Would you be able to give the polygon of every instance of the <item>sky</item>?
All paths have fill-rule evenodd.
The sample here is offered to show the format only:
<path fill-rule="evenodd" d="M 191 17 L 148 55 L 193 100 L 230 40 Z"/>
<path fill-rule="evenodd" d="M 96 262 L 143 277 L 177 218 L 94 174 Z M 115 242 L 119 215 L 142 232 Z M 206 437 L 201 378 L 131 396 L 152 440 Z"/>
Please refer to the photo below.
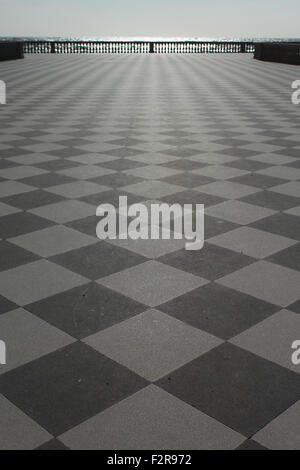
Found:
<path fill-rule="evenodd" d="M 299 18 L 300 14 L 300 0 L 294 0 L 110 0 L 0 0 L 0 36 L 36 36 L 91 37 L 201 37 L 208 38 L 269 37 L 284 38 L 300 36 Z"/>

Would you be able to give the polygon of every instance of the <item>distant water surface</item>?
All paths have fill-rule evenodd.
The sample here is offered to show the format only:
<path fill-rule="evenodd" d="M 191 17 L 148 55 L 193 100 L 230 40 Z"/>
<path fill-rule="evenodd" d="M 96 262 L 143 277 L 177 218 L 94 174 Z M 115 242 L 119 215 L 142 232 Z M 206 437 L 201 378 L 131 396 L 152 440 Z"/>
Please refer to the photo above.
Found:
<path fill-rule="evenodd" d="M 220 41 L 253 42 L 300 42 L 300 38 L 268 38 L 238 37 L 240 38 L 234 37 L 230 38 L 226 37 L 213 38 L 203 37 L 100 37 L 102 36 L 96 37 L 40 37 L 36 36 L 30 37 L 28 36 L 24 37 L 0 36 L 0 40 L 8 40 L 31 41 L 140 41 L 204 41 L 202 42 L 211 41 Z"/>

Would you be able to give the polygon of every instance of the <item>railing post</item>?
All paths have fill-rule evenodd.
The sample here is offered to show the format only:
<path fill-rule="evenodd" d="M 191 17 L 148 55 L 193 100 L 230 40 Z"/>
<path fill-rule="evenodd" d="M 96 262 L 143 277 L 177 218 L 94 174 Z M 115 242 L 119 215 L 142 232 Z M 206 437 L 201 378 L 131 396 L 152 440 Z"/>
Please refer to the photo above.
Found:
<path fill-rule="evenodd" d="M 56 53 L 55 48 L 55 42 L 51 42 L 51 52 L 52 54 Z"/>
<path fill-rule="evenodd" d="M 241 44 L 241 51 L 239 52 L 244 53 L 246 52 L 246 43 L 244 42 L 242 43 Z"/>
<path fill-rule="evenodd" d="M 155 43 L 151 42 L 149 44 L 149 53 L 154 53 L 154 44 Z"/>

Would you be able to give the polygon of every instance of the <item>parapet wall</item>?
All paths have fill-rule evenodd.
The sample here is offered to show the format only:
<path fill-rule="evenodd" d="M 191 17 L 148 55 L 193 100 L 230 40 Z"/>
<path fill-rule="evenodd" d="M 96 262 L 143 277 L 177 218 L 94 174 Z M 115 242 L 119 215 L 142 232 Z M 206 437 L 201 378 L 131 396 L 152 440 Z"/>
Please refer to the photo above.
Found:
<path fill-rule="evenodd" d="M 20 59 L 24 57 L 23 50 L 23 46 L 22 42 L 9 41 L 9 42 L 0 41 L 0 61 L 9 60 Z"/>
<path fill-rule="evenodd" d="M 260 60 L 298 65 L 300 65 L 300 43 L 259 43 L 255 45 L 255 51 L 254 58 Z"/>

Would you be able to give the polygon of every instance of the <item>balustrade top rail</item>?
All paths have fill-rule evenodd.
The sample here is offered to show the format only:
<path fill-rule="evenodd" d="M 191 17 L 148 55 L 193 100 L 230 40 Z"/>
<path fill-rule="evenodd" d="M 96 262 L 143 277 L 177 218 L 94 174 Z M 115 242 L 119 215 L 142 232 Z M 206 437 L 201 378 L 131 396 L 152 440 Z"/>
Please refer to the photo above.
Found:
<path fill-rule="evenodd" d="M 56 53 L 60 54 L 81 53 L 93 54 L 102 53 L 197 53 L 253 53 L 255 50 L 255 43 L 245 42 L 219 42 L 213 41 L 209 42 L 195 41 L 25 41 L 23 44 L 24 53 Z"/>

